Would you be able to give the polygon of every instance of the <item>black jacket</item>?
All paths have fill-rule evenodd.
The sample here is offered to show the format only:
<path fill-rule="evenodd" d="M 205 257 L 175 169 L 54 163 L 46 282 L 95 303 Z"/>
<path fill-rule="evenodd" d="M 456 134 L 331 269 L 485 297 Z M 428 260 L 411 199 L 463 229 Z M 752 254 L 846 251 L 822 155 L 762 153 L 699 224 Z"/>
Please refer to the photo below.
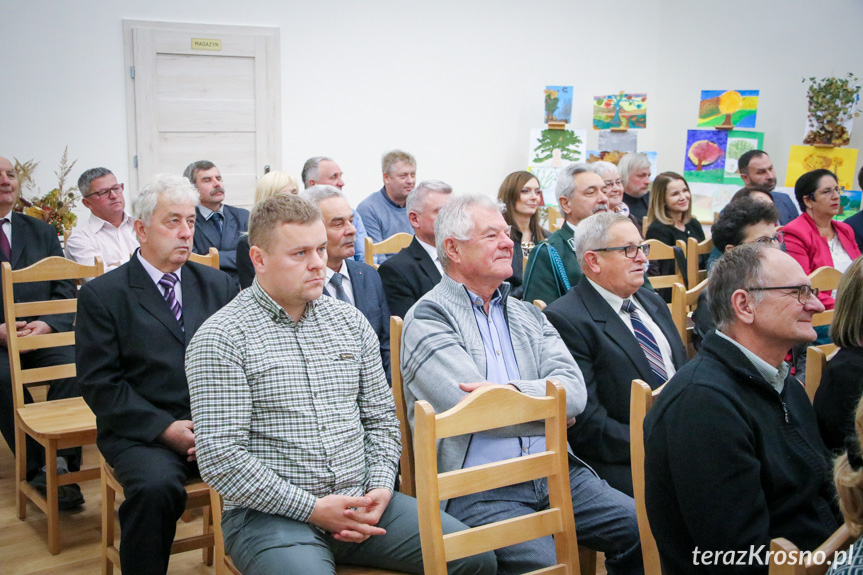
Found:
<path fill-rule="evenodd" d="M 822 438 L 829 450 L 844 451 L 847 445 L 856 443 L 855 418 L 856 406 L 863 393 L 863 348 L 859 347 L 843 348 L 828 362 L 814 399 L 814 406 Z"/>
<path fill-rule="evenodd" d="M 431 258 L 415 237 L 409 246 L 403 249 L 397 254 L 384 261 L 377 270 L 380 276 L 390 312 L 393 315 L 404 318 L 410 308 L 424 295 L 440 282 L 441 275 Z"/>

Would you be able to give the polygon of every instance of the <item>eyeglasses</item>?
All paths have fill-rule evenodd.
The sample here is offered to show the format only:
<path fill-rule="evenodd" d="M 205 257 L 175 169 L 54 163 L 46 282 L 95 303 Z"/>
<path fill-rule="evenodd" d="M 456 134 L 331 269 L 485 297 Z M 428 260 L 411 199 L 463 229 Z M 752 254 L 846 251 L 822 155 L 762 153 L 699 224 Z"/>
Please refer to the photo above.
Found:
<path fill-rule="evenodd" d="M 773 236 L 762 236 L 750 243 L 767 244 L 782 244 L 784 241 L 784 232 L 779 231 Z"/>
<path fill-rule="evenodd" d="M 610 189 L 617 186 L 621 187 L 623 186 L 622 181 L 622 180 L 618 178 L 619 179 L 613 180 L 615 181 L 609 180 L 604 181 L 604 186 L 603 191 Z"/>
<path fill-rule="evenodd" d="M 124 191 L 124 184 L 121 183 L 107 189 L 93 192 L 84 197 L 88 198 L 95 196 L 100 199 L 105 197 L 112 193 L 119 195 Z"/>
<path fill-rule="evenodd" d="M 838 185 L 837 187 L 821 189 L 816 191 L 813 195 L 818 194 L 826 197 L 834 195 L 840 195 L 842 190 Z"/>
<path fill-rule="evenodd" d="M 611 247 L 595 249 L 589 251 L 599 252 L 608 251 L 622 251 L 627 258 L 634 259 L 637 255 L 638 250 L 641 250 L 645 257 L 649 256 L 650 248 L 650 244 L 642 244 L 640 245 L 632 245 L 617 247 Z"/>
<path fill-rule="evenodd" d="M 781 290 L 785 290 L 789 292 L 789 296 L 792 292 L 796 292 L 797 299 L 800 304 L 806 304 L 812 296 L 818 297 L 820 290 L 817 288 L 813 288 L 809 285 L 801 285 L 797 286 L 786 286 L 764 287 L 754 287 L 744 288 L 748 291 L 760 291 Z"/>

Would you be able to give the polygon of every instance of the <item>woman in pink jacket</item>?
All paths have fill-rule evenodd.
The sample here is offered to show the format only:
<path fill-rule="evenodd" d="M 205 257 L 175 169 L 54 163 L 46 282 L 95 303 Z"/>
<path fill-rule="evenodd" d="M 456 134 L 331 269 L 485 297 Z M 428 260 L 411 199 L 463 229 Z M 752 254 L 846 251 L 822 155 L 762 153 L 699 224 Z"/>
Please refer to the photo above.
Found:
<path fill-rule="evenodd" d="M 802 214 L 783 227 L 787 253 L 796 259 L 808 275 L 823 265 L 833 267 L 844 273 L 854 259 L 861 255 L 855 240 L 853 229 L 847 224 L 832 220 L 839 213 L 841 193 L 836 176 L 827 169 L 818 169 L 802 175 L 795 184 L 795 194 Z M 822 292 L 818 297 L 827 309 L 833 309 L 835 301 L 830 292 Z"/>

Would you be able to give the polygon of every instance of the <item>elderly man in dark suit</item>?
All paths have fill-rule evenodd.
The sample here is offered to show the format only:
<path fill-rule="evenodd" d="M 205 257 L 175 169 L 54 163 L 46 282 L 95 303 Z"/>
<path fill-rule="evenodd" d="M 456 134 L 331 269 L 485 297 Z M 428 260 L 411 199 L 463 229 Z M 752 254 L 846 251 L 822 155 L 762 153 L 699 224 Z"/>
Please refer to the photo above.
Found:
<path fill-rule="evenodd" d="M 632 495 L 629 416 L 631 383 L 634 378 L 643 379 L 655 388 L 666 382 L 687 360 L 687 355 L 666 304 L 657 294 L 643 287 L 643 272 L 647 259 L 639 231 L 626 215 L 607 212 L 594 215 L 582 221 L 575 232 L 575 250 L 584 276 L 575 287 L 548 307 L 545 312 L 551 323 L 555 326 L 584 374 L 588 395 L 586 408 L 567 433 L 573 452 L 591 465 L 603 479 L 620 491 Z"/>
<path fill-rule="evenodd" d="M 0 261 L 11 263 L 12 269 L 25 268 L 49 256 L 63 256 L 55 228 L 32 217 L 11 211 L 18 198 L 19 184 L 13 164 L 6 158 L 0 156 Z M 14 415 L 10 366 L 6 345 L 7 327 L 4 310 L 0 309 L 0 371 L 0 430 L 11 450 L 15 451 Z M 15 288 L 15 302 L 21 302 L 74 298 L 75 290 L 73 281 L 52 281 L 21 284 Z M 74 314 L 46 316 L 19 321 L 15 327 L 21 337 L 34 336 L 55 332 L 71 331 Z M 34 350 L 20 355 L 22 367 L 26 369 L 74 362 L 74 351 L 72 347 L 59 348 Z M 27 443 L 27 478 L 38 488 L 45 489 L 45 473 L 40 471 L 44 463 L 44 449 L 29 437 Z M 48 400 L 67 398 L 81 395 L 74 377 L 51 382 L 48 393 Z M 58 507 L 66 510 L 81 505 L 84 501 L 78 486 L 74 484 L 60 487 Z M 80 463 L 80 449 L 60 450 L 57 464 L 60 472 L 78 470 Z M 25 387 L 25 401 L 31 402 L 32 398 Z"/>
<path fill-rule="evenodd" d="M 415 236 L 410 245 L 382 263 L 378 269 L 383 285 L 390 311 L 393 315 L 404 318 L 411 306 L 436 285 L 441 279 L 442 269 L 437 252 L 434 231 L 434 223 L 441 208 L 451 197 L 452 189 L 448 184 L 438 180 L 429 180 L 422 182 L 410 192 L 406 202 L 409 220 L 415 232 Z"/>
<path fill-rule="evenodd" d="M 390 358 L 389 323 L 390 313 L 378 272 L 372 266 L 352 260 L 356 231 L 353 225 L 353 212 L 348 202 L 336 187 L 327 185 L 317 185 L 304 190 L 300 195 L 316 204 L 321 211 L 327 234 L 327 243 L 326 247 L 327 261 L 325 294 L 353 305 L 359 309 L 370 323 L 379 339 L 382 364 L 388 380 L 391 381 L 390 366 Z"/>
<path fill-rule="evenodd" d="M 221 269 L 231 275 L 238 284 L 237 259 L 237 244 L 241 235 L 248 230 L 249 211 L 244 209 L 224 204 L 225 193 L 220 172 L 212 162 L 204 160 L 191 163 L 184 172 L 184 176 L 197 188 L 200 195 L 200 203 L 196 208 L 197 215 L 195 225 L 193 249 L 194 253 L 206 255 L 211 247 L 219 249 L 219 265 Z"/>
<path fill-rule="evenodd" d="M 177 521 L 184 511 L 186 495 L 183 485 L 187 478 L 197 475 L 194 436 L 184 362 L 186 347 L 200 325 L 238 293 L 234 281 L 226 273 L 186 261 L 192 249 L 198 194 L 187 180 L 178 176 L 158 176 L 134 199 L 133 216 L 141 247 L 126 264 L 86 284 L 80 291 L 76 331 L 78 372 L 85 399 L 97 416 L 98 446 L 124 487 L 125 499 L 120 508 L 121 536 L 120 556 L 123 573 L 166 573 Z"/>

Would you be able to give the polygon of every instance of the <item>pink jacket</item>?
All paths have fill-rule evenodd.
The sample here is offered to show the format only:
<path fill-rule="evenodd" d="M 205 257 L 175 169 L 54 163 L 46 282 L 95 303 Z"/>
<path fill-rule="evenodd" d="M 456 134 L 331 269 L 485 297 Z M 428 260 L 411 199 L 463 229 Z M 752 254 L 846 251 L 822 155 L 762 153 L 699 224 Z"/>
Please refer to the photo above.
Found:
<path fill-rule="evenodd" d="M 782 228 L 787 253 L 800 263 L 804 271 L 808 274 L 823 266 L 833 267 L 833 262 L 829 246 L 826 238 L 821 237 L 814 221 L 807 213 L 803 213 Z M 833 229 L 841 244 L 847 252 L 852 260 L 856 259 L 861 253 L 856 243 L 853 229 L 848 225 L 842 222 L 832 221 Z M 828 292 L 820 294 L 819 298 L 824 305 L 826 309 L 833 309 L 835 302 L 833 297 Z"/>

